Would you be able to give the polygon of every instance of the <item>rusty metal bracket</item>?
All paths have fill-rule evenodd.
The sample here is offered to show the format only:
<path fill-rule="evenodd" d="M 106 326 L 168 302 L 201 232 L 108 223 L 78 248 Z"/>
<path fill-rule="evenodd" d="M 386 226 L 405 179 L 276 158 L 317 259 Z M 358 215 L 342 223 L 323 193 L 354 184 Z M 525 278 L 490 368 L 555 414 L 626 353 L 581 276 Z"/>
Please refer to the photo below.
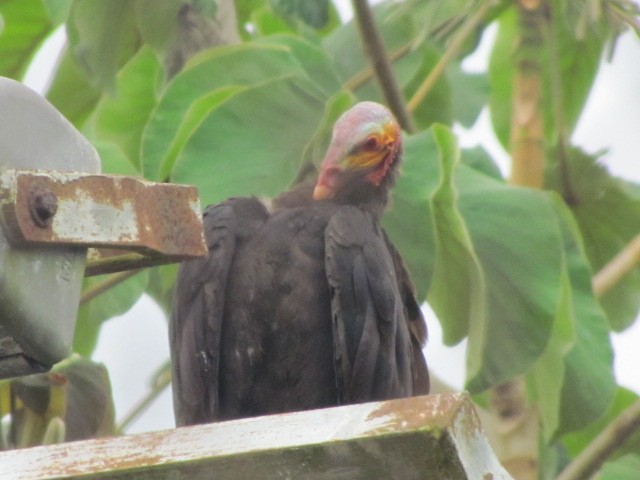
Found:
<path fill-rule="evenodd" d="M 47 246 L 70 246 L 99 248 L 98 254 L 90 255 L 86 275 L 104 273 L 183 260 L 203 256 L 206 252 L 198 195 L 195 187 L 151 182 L 131 177 L 70 172 L 9 169 L 0 173 L 0 216 L 7 239 L 16 247 Z M 130 252 L 123 258 L 119 255 L 113 256 L 113 249 Z"/>

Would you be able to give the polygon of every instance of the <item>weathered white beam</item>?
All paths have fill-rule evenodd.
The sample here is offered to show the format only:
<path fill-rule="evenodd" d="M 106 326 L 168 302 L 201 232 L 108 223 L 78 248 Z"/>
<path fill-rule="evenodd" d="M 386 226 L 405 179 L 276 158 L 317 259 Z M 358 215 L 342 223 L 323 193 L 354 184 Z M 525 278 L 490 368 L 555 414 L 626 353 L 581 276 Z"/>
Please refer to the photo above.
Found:
<path fill-rule="evenodd" d="M 480 479 L 507 480 L 511 478 L 500 465 L 487 442 L 470 399 L 465 394 L 443 394 L 270 416 L 148 433 L 12 451 L 0 453 L 0 478 L 7 480 L 78 479 L 106 478 L 113 479 L 191 479 L 348 479 Z"/>

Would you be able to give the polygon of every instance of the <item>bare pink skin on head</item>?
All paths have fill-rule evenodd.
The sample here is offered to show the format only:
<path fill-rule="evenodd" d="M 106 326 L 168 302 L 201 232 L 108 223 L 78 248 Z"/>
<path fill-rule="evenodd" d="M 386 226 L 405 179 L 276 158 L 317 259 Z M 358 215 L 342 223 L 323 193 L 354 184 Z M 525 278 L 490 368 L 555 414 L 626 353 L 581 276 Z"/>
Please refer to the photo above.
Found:
<path fill-rule="evenodd" d="M 401 130 L 393 115 L 385 106 L 372 102 L 362 102 L 357 104 L 342 115 L 336 122 L 334 126 L 332 139 L 324 159 L 321 164 L 320 172 L 313 195 L 314 199 L 318 200 L 332 197 L 340 186 L 341 177 L 348 172 L 362 171 L 363 181 L 379 186 L 396 160 L 401 149 Z"/>

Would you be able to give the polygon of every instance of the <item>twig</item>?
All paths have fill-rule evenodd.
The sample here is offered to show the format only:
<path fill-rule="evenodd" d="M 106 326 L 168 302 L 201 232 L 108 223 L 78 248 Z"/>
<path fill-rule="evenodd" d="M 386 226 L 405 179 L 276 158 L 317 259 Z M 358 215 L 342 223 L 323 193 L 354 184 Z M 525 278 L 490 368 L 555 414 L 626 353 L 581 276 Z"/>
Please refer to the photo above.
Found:
<path fill-rule="evenodd" d="M 594 276 L 592 282 L 594 292 L 596 296 L 600 296 L 606 292 L 616 284 L 620 279 L 640 262 L 640 233 L 619 253 Z"/>
<path fill-rule="evenodd" d="M 363 70 L 357 73 L 343 84 L 343 88 L 347 90 L 352 91 L 363 85 L 371 79 L 374 75 L 373 68 L 369 65 Z M 412 42 L 409 42 L 390 53 L 389 57 L 392 62 L 394 62 L 402 57 L 411 51 Z"/>
<path fill-rule="evenodd" d="M 394 113 L 403 129 L 408 132 L 416 132 L 415 127 L 392 69 L 392 65 L 386 51 L 380 34 L 376 28 L 372 12 L 366 0 L 353 0 L 354 13 L 356 18 L 365 51 L 369 57 L 377 79 L 381 87 L 388 106 Z"/>
<path fill-rule="evenodd" d="M 171 383 L 171 362 L 167 362 L 160 367 L 153 380 L 151 390 L 141 399 L 133 407 L 124 417 L 116 428 L 117 433 L 124 433 L 127 428 L 148 408 Z"/>
<path fill-rule="evenodd" d="M 493 0 L 485 0 L 474 14 L 468 18 L 457 33 L 452 39 L 450 44 L 438 62 L 431 71 L 409 101 L 407 105 L 409 112 L 413 112 L 426 97 L 431 90 L 442 75 L 450 61 L 458 54 L 464 42 L 473 31 L 478 24 L 482 21 L 487 12 L 494 2 Z"/>
<path fill-rule="evenodd" d="M 636 402 L 626 409 L 595 438 L 559 475 L 557 480 L 585 480 L 590 478 L 612 454 L 615 451 L 636 431 L 640 428 L 640 400 L 636 400 Z"/>
<path fill-rule="evenodd" d="M 83 292 L 80 299 L 80 305 L 81 305 L 91 300 L 109 289 L 133 276 L 138 273 L 140 269 L 130 270 L 110 275 L 107 279 L 94 285 Z"/>

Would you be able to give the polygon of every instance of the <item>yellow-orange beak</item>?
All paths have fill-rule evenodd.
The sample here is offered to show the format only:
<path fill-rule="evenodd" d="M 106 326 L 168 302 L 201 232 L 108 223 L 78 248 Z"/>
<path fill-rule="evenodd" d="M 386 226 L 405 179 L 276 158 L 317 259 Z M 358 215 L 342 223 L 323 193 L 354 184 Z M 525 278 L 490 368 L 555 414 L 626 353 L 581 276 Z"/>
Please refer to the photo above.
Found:
<path fill-rule="evenodd" d="M 337 178 L 342 169 L 336 164 L 332 158 L 328 156 L 323 162 L 321 166 L 321 170 L 313 192 L 313 200 L 322 200 L 331 198 L 335 193 Z"/>

